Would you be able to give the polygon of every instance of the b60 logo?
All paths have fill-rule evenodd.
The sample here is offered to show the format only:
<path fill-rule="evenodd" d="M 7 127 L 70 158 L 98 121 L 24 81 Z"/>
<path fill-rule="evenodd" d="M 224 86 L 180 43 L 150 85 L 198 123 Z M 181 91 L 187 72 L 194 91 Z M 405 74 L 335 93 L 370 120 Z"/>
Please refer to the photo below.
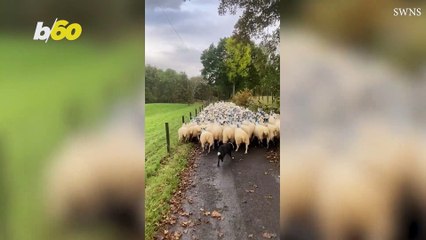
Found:
<path fill-rule="evenodd" d="M 75 40 L 80 37 L 82 32 L 82 28 L 80 24 L 76 23 L 69 24 L 68 20 L 58 20 L 56 18 L 51 30 L 48 26 L 43 26 L 43 22 L 37 22 L 37 23 L 33 39 L 36 40 L 44 40 L 46 43 L 50 38 L 54 40 L 61 40 L 65 38 L 71 41 Z"/>

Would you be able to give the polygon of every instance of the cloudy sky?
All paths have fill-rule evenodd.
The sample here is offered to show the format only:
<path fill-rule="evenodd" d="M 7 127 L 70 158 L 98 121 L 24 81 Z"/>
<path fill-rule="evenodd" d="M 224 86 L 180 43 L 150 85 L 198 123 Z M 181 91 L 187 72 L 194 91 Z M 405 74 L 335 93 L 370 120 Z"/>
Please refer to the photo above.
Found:
<path fill-rule="evenodd" d="M 220 38 L 230 36 L 232 33 L 234 25 L 238 19 L 237 15 L 231 15 L 219 16 L 217 11 L 220 0 L 192 0 L 184 2 L 183 0 L 146 0 L 145 46 L 145 55 L 146 63 L 152 65 L 162 68 L 170 68 L 179 71 L 185 71 L 189 77 L 200 75 L 202 67 L 200 60 L 201 53 L 205 49 L 212 43 L 217 43 Z"/>

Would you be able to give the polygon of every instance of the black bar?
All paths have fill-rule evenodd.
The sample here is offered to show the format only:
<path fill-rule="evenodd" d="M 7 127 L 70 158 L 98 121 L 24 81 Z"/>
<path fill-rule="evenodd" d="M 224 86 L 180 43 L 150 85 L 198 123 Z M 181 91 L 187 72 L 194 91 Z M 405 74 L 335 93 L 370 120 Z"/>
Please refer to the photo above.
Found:
<path fill-rule="evenodd" d="M 165 124 L 166 136 L 167 148 L 167 152 L 170 153 L 170 141 L 169 130 L 169 126 L 167 122 Z"/>
<path fill-rule="evenodd" d="M 195 115 L 193 116 L 197 116 L 197 108 L 195 108 Z"/>
<path fill-rule="evenodd" d="M 192 112 L 189 112 L 190 121 L 192 118 Z"/>
<path fill-rule="evenodd" d="M 182 123 L 185 123 L 185 120 L 183 115 L 182 118 Z"/>

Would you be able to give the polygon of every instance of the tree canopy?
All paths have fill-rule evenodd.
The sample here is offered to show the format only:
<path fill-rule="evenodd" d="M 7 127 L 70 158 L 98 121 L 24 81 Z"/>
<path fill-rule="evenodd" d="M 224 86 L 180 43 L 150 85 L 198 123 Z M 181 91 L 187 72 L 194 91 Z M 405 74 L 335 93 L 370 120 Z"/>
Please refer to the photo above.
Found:
<path fill-rule="evenodd" d="M 242 11 L 241 15 L 235 26 L 234 34 L 243 39 L 248 39 L 259 38 L 263 39 L 263 44 L 272 52 L 277 50 L 279 43 L 279 31 L 280 15 L 279 10 L 280 0 L 272 0 L 268 1 L 260 0 L 220 0 L 220 4 L 218 10 L 219 14 L 222 15 L 229 13 L 234 15 L 238 13 L 238 9 Z"/>
<path fill-rule="evenodd" d="M 251 41 L 243 41 L 235 37 L 221 38 L 217 45 L 211 44 L 208 48 L 204 50 L 201 56 L 201 61 L 203 65 L 202 75 L 207 81 L 209 85 L 213 86 L 218 98 L 223 99 L 228 99 L 237 91 L 246 88 L 253 90 L 260 94 L 279 95 L 279 61 L 273 61 L 265 46 L 257 45 Z"/>

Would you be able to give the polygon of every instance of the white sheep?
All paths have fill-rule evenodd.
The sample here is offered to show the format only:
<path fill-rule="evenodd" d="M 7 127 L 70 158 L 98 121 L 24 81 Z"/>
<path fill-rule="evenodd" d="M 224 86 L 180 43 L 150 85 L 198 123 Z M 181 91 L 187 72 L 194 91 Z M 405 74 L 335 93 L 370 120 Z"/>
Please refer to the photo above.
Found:
<path fill-rule="evenodd" d="M 313 147 L 306 148 L 305 146 L 299 147 L 289 145 L 285 150 L 286 161 L 283 161 L 280 170 L 280 187 L 281 195 L 286 197 L 280 197 L 280 220 L 282 227 L 282 238 L 289 239 L 300 237 L 304 239 L 320 239 L 318 235 L 315 235 L 317 225 L 316 218 L 314 214 L 317 191 L 317 182 L 329 154 L 322 149 Z"/>
<path fill-rule="evenodd" d="M 263 141 L 263 140 L 268 138 L 269 132 L 268 128 L 265 126 L 261 124 L 256 124 L 255 127 L 254 131 L 254 135 L 258 140 L 258 141 L 260 145 Z"/>
<path fill-rule="evenodd" d="M 184 142 L 188 141 L 189 137 L 189 129 L 185 123 L 183 123 L 181 127 L 178 130 L 178 135 L 179 141 Z"/>
<path fill-rule="evenodd" d="M 269 143 L 273 141 L 275 139 L 273 138 L 279 137 L 279 128 L 274 124 L 267 124 L 268 131 L 267 142 L 267 148 L 269 148 Z"/>
<path fill-rule="evenodd" d="M 248 122 L 250 123 L 243 123 L 241 126 L 241 127 L 247 134 L 250 140 L 252 139 L 255 127 L 255 124 Z"/>
<path fill-rule="evenodd" d="M 200 136 L 200 141 L 202 149 L 202 152 L 204 152 L 205 148 L 205 144 L 208 148 L 208 153 L 210 153 L 210 152 L 212 145 L 214 150 L 214 138 L 212 133 L 208 131 L 203 129 Z"/>
<path fill-rule="evenodd" d="M 46 190 L 47 198 L 47 208 L 54 221 L 66 226 L 85 226 L 89 223 L 113 224 L 121 230 L 128 230 L 131 236 L 143 236 L 143 219 L 144 177 L 144 147 L 143 140 L 130 132 L 118 130 L 102 134 L 96 134 L 77 137 L 70 140 L 54 158 L 54 161 L 48 170 Z"/>
<path fill-rule="evenodd" d="M 247 154 L 248 148 L 250 141 L 250 140 L 246 132 L 242 129 L 237 127 L 235 130 L 235 141 L 237 146 L 236 150 L 237 152 L 241 143 L 245 143 L 246 148 L 245 153 L 246 154 Z"/>
<path fill-rule="evenodd" d="M 221 125 L 215 123 L 213 124 L 208 124 L 208 127 L 207 125 L 206 130 L 212 133 L 213 135 L 214 140 L 217 141 L 218 146 L 220 141 L 221 143 L 222 141 L 223 129 Z"/>
<path fill-rule="evenodd" d="M 234 143 L 235 141 L 235 126 L 231 126 L 227 125 L 223 127 L 223 138 L 222 142 L 225 143 L 231 142 Z"/>
<path fill-rule="evenodd" d="M 318 223 L 324 234 L 324 239 L 360 239 L 392 239 L 393 222 L 392 193 L 386 185 L 374 180 L 368 172 L 363 171 L 357 164 L 346 159 L 341 159 L 341 162 L 334 162 L 327 167 L 321 176 L 318 182 L 318 198 L 316 202 L 316 209 L 318 216 Z"/>
<path fill-rule="evenodd" d="M 192 124 L 189 129 L 190 137 L 191 139 L 195 137 L 199 140 L 200 138 L 202 127 L 196 124 Z"/>

